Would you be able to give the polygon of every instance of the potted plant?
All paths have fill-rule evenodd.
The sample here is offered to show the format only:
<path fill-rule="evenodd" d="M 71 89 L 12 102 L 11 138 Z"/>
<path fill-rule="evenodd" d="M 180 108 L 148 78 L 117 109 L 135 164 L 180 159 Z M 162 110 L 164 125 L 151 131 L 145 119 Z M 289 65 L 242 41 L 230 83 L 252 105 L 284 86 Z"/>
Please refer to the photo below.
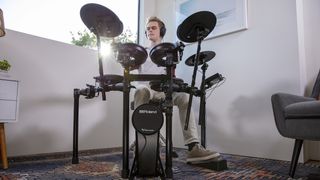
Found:
<path fill-rule="evenodd" d="M 0 60 L 0 70 L 5 71 L 9 71 L 10 67 L 11 67 L 10 63 L 6 60 L 2 60 L 1 62 Z"/>
<path fill-rule="evenodd" d="M 1 60 L 0 63 L 0 76 L 7 77 L 9 77 L 8 71 L 9 71 L 11 67 L 10 63 L 6 60 L 4 59 L 5 60 Z"/>

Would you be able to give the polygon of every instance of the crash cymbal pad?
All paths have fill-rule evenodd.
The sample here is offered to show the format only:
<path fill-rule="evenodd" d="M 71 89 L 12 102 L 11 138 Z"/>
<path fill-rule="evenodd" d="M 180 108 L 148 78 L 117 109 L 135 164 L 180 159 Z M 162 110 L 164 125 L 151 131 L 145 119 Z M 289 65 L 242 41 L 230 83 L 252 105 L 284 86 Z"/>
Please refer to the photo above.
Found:
<path fill-rule="evenodd" d="M 205 38 L 211 33 L 214 28 L 216 24 L 216 18 L 215 14 L 209 11 L 200 11 L 191 15 L 187 18 L 178 26 L 177 31 L 177 36 L 181 41 L 185 42 L 190 43 L 198 41 L 199 38 L 203 39 Z"/>
<path fill-rule="evenodd" d="M 91 32 L 102 37 L 108 37 L 110 38 L 115 37 L 121 34 L 123 30 L 123 24 L 115 13 L 109 9 L 101 5 L 93 3 L 90 3 L 83 6 L 82 7 L 80 11 L 80 15 L 83 22 Z"/>

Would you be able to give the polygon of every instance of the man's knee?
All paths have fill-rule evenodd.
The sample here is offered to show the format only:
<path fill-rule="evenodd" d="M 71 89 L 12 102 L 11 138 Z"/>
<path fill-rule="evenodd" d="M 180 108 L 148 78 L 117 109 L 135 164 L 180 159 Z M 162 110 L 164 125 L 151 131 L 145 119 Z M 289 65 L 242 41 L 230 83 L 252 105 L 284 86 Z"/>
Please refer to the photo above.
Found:
<path fill-rule="evenodd" d="M 134 96 L 135 98 L 140 97 L 150 97 L 150 90 L 146 87 L 140 87 L 136 89 L 135 92 Z"/>
<path fill-rule="evenodd" d="M 189 102 L 189 94 L 185 93 L 179 93 L 179 94 L 176 100 L 176 104 L 179 106 L 187 106 Z"/>

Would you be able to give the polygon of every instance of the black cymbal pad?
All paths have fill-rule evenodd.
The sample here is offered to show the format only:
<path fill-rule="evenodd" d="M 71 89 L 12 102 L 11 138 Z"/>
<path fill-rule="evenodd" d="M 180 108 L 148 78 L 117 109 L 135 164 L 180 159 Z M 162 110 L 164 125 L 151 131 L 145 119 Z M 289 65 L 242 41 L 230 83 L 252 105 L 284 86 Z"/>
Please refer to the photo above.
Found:
<path fill-rule="evenodd" d="M 214 51 L 202 51 L 204 52 L 200 52 L 199 57 L 198 65 L 202 65 L 205 62 L 207 62 L 214 58 L 216 54 Z M 194 55 L 193 55 L 186 59 L 185 64 L 189 66 L 193 66 L 195 65 L 196 55 L 195 53 Z"/>
<path fill-rule="evenodd" d="M 198 41 L 198 38 L 201 37 L 203 39 L 209 35 L 212 31 L 214 28 L 216 24 L 216 15 L 209 11 L 201 11 L 196 13 L 195 13 L 190 16 L 186 19 L 178 26 L 177 31 L 177 36 L 181 41 L 190 43 Z"/>
<path fill-rule="evenodd" d="M 115 84 L 119 83 L 123 81 L 123 76 L 119 75 L 107 74 L 103 75 L 101 78 L 101 76 L 97 76 L 93 78 L 97 80 L 96 81 L 100 82 L 104 82 L 106 84 Z"/>
<path fill-rule="evenodd" d="M 93 3 L 90 3 L 83 6 L 82 7 L 80 11 L 80 15 L 83 22 L 87 27 L 87 28 L 95 34 L 104 37 L 111 37 L 109 38 L 115 37 L 121 34 L 123 30 L 123 24 L 120 20 L 116 14 L 109 9 L 101 5 Z"/>

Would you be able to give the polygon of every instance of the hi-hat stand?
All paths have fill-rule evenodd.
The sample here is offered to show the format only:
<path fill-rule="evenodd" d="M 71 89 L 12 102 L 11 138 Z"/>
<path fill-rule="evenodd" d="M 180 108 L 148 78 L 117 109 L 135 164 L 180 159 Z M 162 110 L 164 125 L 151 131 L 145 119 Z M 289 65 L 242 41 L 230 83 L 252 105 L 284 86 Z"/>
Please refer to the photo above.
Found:
<path fill-rule="evenodd" d="M 80 11 L 80 15 L 83 22 L 91 32 L 95 34 L 97 38 L 98 55 L 99 71 L 99 76 L 94 78 L 99 85 L 100 86 L 87 85 L 87 88 L 81 89 L 74 89 L 74 112 L 73 135 L 73 152 L 72 163 L 75 164 L 79 163 L 78 152 L 78 136 L 79 114 L 79 99 L 81 95 L 89 99 L 96 97 L 96 94 L 102 93 L 102 100 L 106 100 L 106 92 L 111 91 L 122 91 L 124 86 L 117 84 L 122 82 L 123 77 L 118 75 L 105 75 L 103 71 L 103 67 L 101 51 L 101 42 L 100 38 L 103 37 L 113 38 L 121 34 L 123 30 L 123 25 L 119 18 L 110 9 L 98 4 L 90 3 L 83 6 Z"/>
<path fill-rule="evenodd" d="M 104 78 L 106 82 L 107 80 L 105 79 L 109 79 L 109 84 L 105 84 L 101 87 L 102 86 L 95 87 L 97 86 L 89 85 L 87 83 L 87 88 L 81 89 L 75 88 L 73 94 L 74 98 L 73 121 L 73 149 L 72 164 L 77 164 L 79 163 L 78 152 L 78 137 L 79 129 L 78 131 L 79 125 L 79 102 L 80 96 L 84 96 L 87 99 L 91 99 L 97 97 L 97 94 L 104 91 L 104 92 L 115 91 L 122 91 L 123 87 L 122 84 L 117 84 L 122 81 L 122 76 L 114 75 L 104 75 Z M 100 77 L 95 77 L 96 79 L 100 79 Z"/>

